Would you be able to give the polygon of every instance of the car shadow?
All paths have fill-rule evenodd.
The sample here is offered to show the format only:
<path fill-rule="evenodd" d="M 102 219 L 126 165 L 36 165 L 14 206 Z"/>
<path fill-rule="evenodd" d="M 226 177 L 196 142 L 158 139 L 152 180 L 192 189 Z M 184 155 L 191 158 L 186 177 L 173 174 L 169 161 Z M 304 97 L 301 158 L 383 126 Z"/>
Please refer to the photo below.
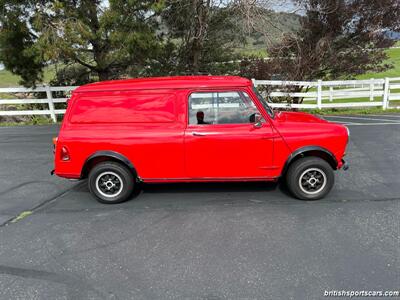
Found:
<path fill-rule="evenodd" d="M 59 209 L 63 207 L 63 209 L 71 210 L 78 209 L 78 210 L 91 208 L 94 209 L 119 209 L 123 208 L 146 209 L 152 208 L 155 209 L 184 209 L 206 205 L 245 205 L 266 203 L 295 204 L 302 201 L 292 197 L 283 183 L 277 182 L 207 182 L 185 183 L 173 183 L 141 184 L 135 189 L 133 194 L 128 201 L 110 206 L 98 203 L 90 194 L 86 182 L 82 182 L 73 189 L 71 194 L 65 197 L 69 200 L 63 204 L 57 205 Z"/>
<path fill-rule="evenodd" d="M 275 182 L 198 182 L 194 183 L 172 183 L 148 184 L 142 183 L 140 187 L 141 191 L 146 194 L 165 193 L 215 193 L 246 192 L 273 191 L 277 189 L 279 185 Z M 140 192 L 138 190 L 138 195 Z"/>
<path fill-rule="evenodd" d="M 294 199 L 283 180 L 280 179 L 276 182 L 267 181 L 257 182 L 208 182 L 164 183 L 141 183 L 135 187 L 131 199 L 139 198 L 141 194 L 156 195 L 168 194 L 213 193 L 240 193 L 263 192 L 277 192 L 283 194 L 283 196 L 289 197 Z M 73 190 L 77 191 L 90 193 L 85 179 L 73 188 Z"/>

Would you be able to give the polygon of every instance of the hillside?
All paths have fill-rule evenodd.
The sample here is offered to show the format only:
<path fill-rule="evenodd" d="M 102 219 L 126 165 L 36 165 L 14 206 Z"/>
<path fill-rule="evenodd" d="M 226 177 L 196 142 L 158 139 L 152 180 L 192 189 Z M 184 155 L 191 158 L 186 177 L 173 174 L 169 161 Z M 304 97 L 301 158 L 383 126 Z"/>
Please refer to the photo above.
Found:
<path fill-rule="evenodd" d="M 246 45 L 238 45 L 237 50 L 240 53 L 249 55 L 249 54 L 258 56 L 263 57 L 267 56 L 266 49 L 268 44 L 277 42 L 281 40 L 284 34 L 294 32 L 300 28 L 300 21 L 301 17 L 295 14 L 282 12 L 265 11 L 265 19 L 268 21 L 264 22 L 260 21 L 259 23 L 255 22 L 255 26 L 259 26 L 258 30 L 251 33 L 246 39 Z M 246 20 L 241 21 L 246 23 Z M 245 24 L 242 26 L 245 28 Z"/>

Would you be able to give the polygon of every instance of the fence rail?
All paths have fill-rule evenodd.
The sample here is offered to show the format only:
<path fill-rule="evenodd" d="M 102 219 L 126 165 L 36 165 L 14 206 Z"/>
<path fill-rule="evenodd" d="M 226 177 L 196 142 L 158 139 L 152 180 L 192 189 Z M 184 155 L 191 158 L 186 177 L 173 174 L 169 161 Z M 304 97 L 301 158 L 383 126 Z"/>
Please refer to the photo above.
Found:
<path fill-rule="evenodd" d="M 270 97 L 278 99 L 283 97 L 290 100 L 285 102 L 271 103 L 271 106 L 278 108 L 323 109 L 331 108 L 380 107 L 384 110 L 388 108 L 400 108 L 400 77 L 393 78 L 360 80 L 334 81 L 287 81 L 265 80 L 252 80 L 256 87 L 268 87 Z M 77 86 L 59 87 L 39 86 L 35 88 L 14 87 L 12 88 L 0 88 L 0 116 L 41 115 L 49 115 L 55 123 L 57 120 L 57 115 L 61 115 L 65 113 L 65 109 L 57 109 L 55 105 L 59 103 L 65 103 L 67 100 L 66 93 L 73 91 Z M 26 104 L 37 104 L 41 105 L 40 109 L 20 108 Z M 298 104 L 292 103 L 292 98 L 302 98 L 304 103 Z M 287 91 L 294 87 L 302 87 L 301 92 L 293 92 Z M 398 100 L 399 104 L 390 105 Z M 6 94 L 8 98 L 1 98 Z M 20 105 L 18 108 L 11 105 Z M 356 101 L 347 101 L 352 99 Z M 63 94 L 62 98 L 59 94 Z"/>
<path fill-rule="evenodd" d="M 367 107 L 382 107 L 382 109 L 395 108 L 400 108 L 400 104 L 391 106 L 391 101 L 400 101 L 400 77 L 394 78 L 375 79 L 363 80 L 329 81 L 287 81 L 265 80 L 253 80 L 254 85 L 258 87 L 263 86 L 269 90 L 268 96 L 276 99 L 283 98 L 302 98 L 303 103 L 299 104 L 292 103 L 291 101 L 271 103 L 271 106 L 281 108 L 298 108 L 313 109 L 336 108 Z M 302 91 L 298 92 L 291 92 L 290 89 L 294 87 L 301 87 Z M 356 101 L 347 101 L 351 99 Z"/>
<path fill-rule="evenodd" d="M 68 93 L 75 89 L 77 86 L 61 87 L 39 86 L 35 88 L 13 87 L 15 88 L 0 88 L 0 96 L 3 94 L 12 95 L 19 95 L 23 97 L 19 98 L 3 99 L 0 98 L 0 116 L 10 116 L 33 115 L 47 115 L 52 118 L 53 122 L 57 122 L 57 115 L 61 115 L 65 113 L 65 109 L 56 109 L 54 104 L 66 102 L 68 98 L 64 97 L 53 97 L 53 93 L 58 92 Z M 21 105 L 30 104 L 43 104 L 42 109 L 18 110 L 17 109 L 11 110 L 1 110 L 1 107 L 12 105 L 13 104 Z M 38 98 L 26 98 L 26 95 L 33 95 Z M 45 95 L 45 99 L 41 97 Z"/>

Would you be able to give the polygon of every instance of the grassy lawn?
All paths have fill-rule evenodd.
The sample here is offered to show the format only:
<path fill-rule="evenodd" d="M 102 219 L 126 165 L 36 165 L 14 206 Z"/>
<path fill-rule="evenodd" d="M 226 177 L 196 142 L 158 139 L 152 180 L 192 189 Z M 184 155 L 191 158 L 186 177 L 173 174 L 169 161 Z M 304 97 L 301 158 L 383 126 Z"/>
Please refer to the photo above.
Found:
<path fill-rule="evenodd" d="M 380 73 L 369 73 L 358 76 L 357 75 L 357 79 L 365 79 L 376 78 L 374 79 L 389 77 L 400 77 L 400 48 L 392 48 L 387 50 L 386 51 L 389 57 L 388 61 L 386 62 L 393 64 L 394 68 L 388 70 Z M 395 46 L 400 47 L 400 42 L 398 42 Z"/>
<path fill-rule="evenodd" d="M 323 104 L 336 103 L 342 103 L 359 102 L 370 102 L 370 99 L 368 98 L 352 98 L 350 99 L 335 99 L 331 102 L 328 100 L 323 100 L 322 102 Z M 309 104 L 315 104 L 317 103 L 316 99 L 315 101 L 305 101 L 302 103 Z M 375 101 L 382 101 L 381 98 L 376 97 L 374 100 Z"/>
<path fill-rule="evenodd" d="M 1 70 L 0 73 L 0 87 L 12 87 L 17 86 L 20 79 L 19 80 L 19 76 L 14 75 L 10 72 L 5 70 Z"/>
<path fill-rule="evenodd" d="M 10 72 L 6 70 L 1 70 L 0 73 L 0 88 L 9 87 L 14 87 L 19 86 L 20 77 L 16 75 L 15 75 Z M 51 81 L 53 78 L 55 73 L 55 69 L 54 66 L 50 66 L 46 68 L 45 67 L 44 74 L 43 83 L 47 83 Z"/>
<path fill-rule="evenodd" d="M 264 58 L 268 56 L 266 49 L 262 49 L 253 47 L 249 47 L 247 48 L 238 50 L 237 52 L 243 55 L 248 56 L 254 56 L 260 58 Z"/>
<path fill-rule="evenodd" d="M 323 115 L 358 115 L 379 114 L 396 113 L 400 113 L 400 109 L 390 109 L 382 110 L 382 108 L 378 107 L 371 107 L 369 108 L 337 108 L 318 110 L 303 109 L 300 111 L 302 111 L 314 114 Z"/>
<path fill-rule="evenodd" d="M 380 97 L 375 97 L 373 101 L 369 101 L 371 100 L 368 98 L 361 98 L 341 99 L 335 99 L 331 102 L 328 100 L 323 100 L 322 102 L 323 104 L 336 103 L 345 103 L 364 102 L 382 102 L 382 98 Z M 400 106 L 400 100 L 391 100 L 393 101 L 389 101 L 389 107 L 396 107 Z M 318 102 L 316 101 L 305 101 L 302 103 L 307 104 L 315 104 Z M 368 109 L 372 109 L 372 107 L 370 108 L 366 108 Z M 377 108 L 379 108 L 380 109 L 381 108 L 377 106 Z M 400 109 L 397 111 L 400 112 Z M 346 109 L 348 108 L 344 108 L 342 109 Z"/>
<path fill-rule="evenodd" d="M 0 127 L 20 126 L 33 125 L 47 125 L 54 124 L 52 120 L 50 118 L 42 116 L 31 116 L 29 120 L 20 121 L 16 122 L 0 122 Z"/>

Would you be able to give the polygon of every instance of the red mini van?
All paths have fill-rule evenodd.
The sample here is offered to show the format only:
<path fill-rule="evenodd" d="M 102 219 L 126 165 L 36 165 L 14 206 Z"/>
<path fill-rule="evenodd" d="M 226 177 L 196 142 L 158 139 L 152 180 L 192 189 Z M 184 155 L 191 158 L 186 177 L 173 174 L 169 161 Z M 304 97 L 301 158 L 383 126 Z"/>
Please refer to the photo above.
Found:
<path fill-rule="evenodd" d="M 334 183 L 334 170 L 347 167 L 343 160 L 350 133 L 345 126 L 326 121 L 310 114 L 295 112 L 274 112 L 267 102 L 257 91 L 248 79 L 230 76 L 186 76 L 108 81 L 81 86 L 73 92 L 58 137 L 55 141 L 55 175 L 71 179 L 87 179 L 90 191 L 101 203 L 118 203 L 129 199 L 135 186 L 139 183 L 225 181 L 275 181 L 282 177 L 286 178 L 286 184 L 294 196 L 301 199 L 314 200 L 324 197 L 331 189 Z"/>

